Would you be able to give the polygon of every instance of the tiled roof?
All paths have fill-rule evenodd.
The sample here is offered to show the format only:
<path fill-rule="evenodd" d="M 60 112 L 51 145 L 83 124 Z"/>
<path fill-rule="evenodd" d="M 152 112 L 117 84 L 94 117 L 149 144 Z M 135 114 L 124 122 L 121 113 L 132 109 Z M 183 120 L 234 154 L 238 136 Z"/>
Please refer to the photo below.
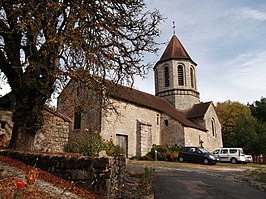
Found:
<path fill-rule="evenodd" d="M 51 113 L 52 114 L 53 114 L 61 118 L 65 121 L 70 122 L 74 122 L 72 120 L 64 115 L 63 115 L 55 110 L 54 110 L 47 106 L 44 106 L 43 109 Z"/>
<path fill-rule="evenodd" d="M 189 55 L 179 40 L 176 35 L 173 35 L 163 54 L 158 63 L 161 62 L 173 59 L 177 59 L 188 60 L 196 64 L 190 57 Z"/>
<path fill-rule="evenodd" d="M 107 81 L 107 90 L 110 94 L 112 97 L 124 100 L 125 101 L 133 103 L 139 106 L 145 107 L 162 112 L 170 116 L 174 119 L 178 121 L 185 126 L 195 128 L 201 130 L 206 131 L 206 129 L 198 124 L 195 123 L 187 119 L 185 114 L 182 112 L 177 110 L 167 101 L 157 96 L 152 95 L 132 88 L 120 85 Z"/>
<path fill-rule="evenodd" d="M 204 117 L 205 114 L 210 106 L 212 102 L 207 102 L 203 103 L 195 104 L 190 111 L 187 112 L 187 118 L 190 119 L 195 118 Z"/>

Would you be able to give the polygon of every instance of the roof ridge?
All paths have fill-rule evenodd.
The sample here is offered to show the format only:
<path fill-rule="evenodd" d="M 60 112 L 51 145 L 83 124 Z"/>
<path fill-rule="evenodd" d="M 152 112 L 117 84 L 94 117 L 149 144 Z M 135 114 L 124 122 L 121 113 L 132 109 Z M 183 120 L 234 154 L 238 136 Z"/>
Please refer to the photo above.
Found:
<path fill-rule="evenodd" d="M 112 81 L 106 81 L 107 85 L 107 89 L 113 97 L 120 98 L 126 101 L 128 101 L 134 103 L 165 113 L 181 123 L 185 126 L 187 126 L 199 129 L 204 131 L 207 129 L 200 125 L 196 123 L 195 123 L 187 118 L 185 113 L 176 109 L 167 101 L 158 96 L 153 95 L 139 90 L 134 88 L 125 86 L 120 84 L 116 84 L 115 87 L 116 89 L 110 84 Z"/>

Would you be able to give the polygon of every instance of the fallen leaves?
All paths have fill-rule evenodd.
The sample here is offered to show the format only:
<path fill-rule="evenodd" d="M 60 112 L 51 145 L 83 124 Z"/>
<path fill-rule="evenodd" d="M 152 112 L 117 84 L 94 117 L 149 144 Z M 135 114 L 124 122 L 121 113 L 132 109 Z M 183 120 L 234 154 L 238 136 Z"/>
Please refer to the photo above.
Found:
<path fill-rule="evenodd" d="M 94 199 L 98 198 L 97 196 L 90 192 L 68 181 L 54 175 L 48 172 L 38 169 L 38 179 L 41 179 L 54 185 L 61 188 L 73 193 L 83 198 L 87 198 Z M 12 176 L 12 174 L 6 174 L 2 176 L 1 173 L 5 173 L 0 171 L 0 175 L 3 177 L 0 177 L 0 198 L 11 199 L 13 198 L 13 194 L 15 193 L 16 187 L 14 184 L 16 182 L 21 182 L 22 179 L 17 176 Z M 47 193 L 37 188 L 33 185 L 28 185 L 27 189 L 23 190 L 21 194 L 21 198 L 34 199 L 38 198 L 39 199 L 52 199 L 59 198 L 54 196 L 50 195 L 52 193 Z M 8 157 L 2 156 L 0 156 L 0 163 L 11 166 L 24 171 L 26 173 L 28 173 L 33 170 L 36 169 L 21 162 L 15 160 Z M 34 171 L 32 174 L 36 175 L 35 174 Z"/>

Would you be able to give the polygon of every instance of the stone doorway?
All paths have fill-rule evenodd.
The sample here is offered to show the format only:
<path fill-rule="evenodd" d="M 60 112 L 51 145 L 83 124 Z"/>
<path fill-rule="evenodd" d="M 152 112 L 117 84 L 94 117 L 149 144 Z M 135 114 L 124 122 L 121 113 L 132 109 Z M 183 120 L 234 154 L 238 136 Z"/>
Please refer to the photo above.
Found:
<path fill-rule="evenodd" d="M 150 150 L 152 146 L 152 138 L 151 127 L 152 125 L 148 123 L 138 121 L 137 124 L 137 144 L 136 155 L 139 156 L 143 156 L 147 154 Z"/>

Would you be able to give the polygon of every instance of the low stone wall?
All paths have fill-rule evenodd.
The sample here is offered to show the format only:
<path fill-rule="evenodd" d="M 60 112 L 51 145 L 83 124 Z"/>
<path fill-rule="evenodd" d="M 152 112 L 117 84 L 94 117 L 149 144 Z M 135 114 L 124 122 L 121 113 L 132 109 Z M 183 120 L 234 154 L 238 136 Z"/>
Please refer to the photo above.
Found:
<path fill-rule="evenodd" d="M 39 168 L 52 173 L 65 179 L 72 181 L 86 189 L 103 196 L 107 198 L 117 198 L 119 195 L 120 186 L 123 184 L 124 174 L 126 166 L 125 156 L 94 158 L 85 156 L 71 155 L 56 154 L 36 153 L 30 153 L 5 150 L 0 151 L 0 155 L 10 157 L 19 161 L 23 162 L 28 165 L 35 166 Z"/>

